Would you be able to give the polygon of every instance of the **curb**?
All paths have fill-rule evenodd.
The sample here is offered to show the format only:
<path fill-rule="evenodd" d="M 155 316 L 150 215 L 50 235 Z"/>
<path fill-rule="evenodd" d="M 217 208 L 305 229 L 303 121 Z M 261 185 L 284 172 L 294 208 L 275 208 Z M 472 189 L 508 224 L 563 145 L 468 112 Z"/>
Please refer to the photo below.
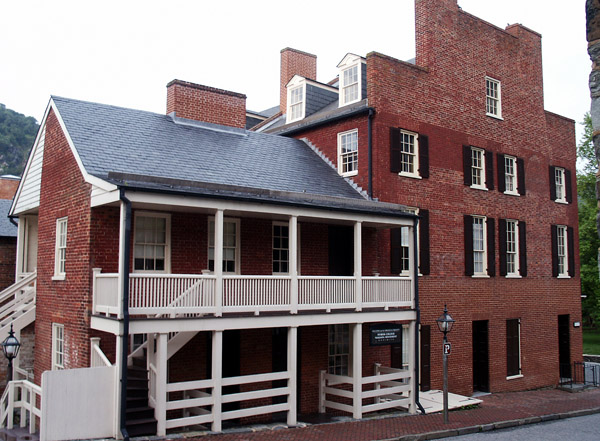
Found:
<path fill-rule="evenodd" d="M 425 441 L 476 433 L 485 432 L 538 423 L 589 415 L 593 414 L 600 413 L 600 407 L 585 409 L 561 413 L 557 413 L 498 422 L 452 429 L 443 430 L 417 434 L 406 435 L 388 440 L 389 441 Z"/>

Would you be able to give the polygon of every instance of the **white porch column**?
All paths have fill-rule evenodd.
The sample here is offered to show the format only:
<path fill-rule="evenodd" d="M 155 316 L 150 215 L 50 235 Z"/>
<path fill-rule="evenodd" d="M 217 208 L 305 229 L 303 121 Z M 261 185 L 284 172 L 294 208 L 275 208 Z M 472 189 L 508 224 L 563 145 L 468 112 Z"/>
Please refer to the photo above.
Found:
<path fill-rule="evenodd" d="M 287 368 L 289 376 L 288 386 L 290 391 L 288 398 L 288 403 L 290 408 L 287 415 L 287 426 L 294 427 L 297 423 L 297 327 L 289 327 L 287 334 Z"/>
<path fill-rule="evenodd" d="M 352 339 L 352 367 L 353 389 L 353 419 L 362 419 L 362 340 L 362 323 L 356 323 L 351 325 Z"/>
<path fill-rule="evenodd" d="M 409 323 L 408 332 L 409 336 L 408 343 L 409 350 L 408 351 L 408 369 L 411 374 L 409 382 L 410 388 L 410 394 L 409 413 L 414 414 L 416 413 L 416 388 L 420 386 L 416 383 L 416 377 L 418 366 L 416 362 L 414 347 L 415 349 L 416 334 L 418 330 L 415 319 Z"/>
<path fill-rule="evenodd" d="M 223 259 L 223 223 L 224 213 L 222 209 L 218 209 L 215 214 L 215 237 L 214 241 L 215 245 L 214 250 L 214 273 L 216 277 L 215 303 L 216 313 L 218 317 L 222 316 L 223 277 L 223 267 L 222 263 Z"/>
<path fill-rule="evenodd" d="M 289 272 L 291 279 L 291 297 L 290 301 L 291 305 L 291 313 L 296 314 L 298 310 L 298 263 L 297 259 L 298 241 L 298 229 L 297 216 L 291 216 L 289 222 Z"/>
<path fill-rule="evenodd" d="M 123 363 L 127 363 L 127 360 L 122 360 L 122 328 L 118 335 L 115 335 L 115 370 L 114 395 L 115 399 L 114 414 L 114 434 L 117 439 L 123 439 L 120 428 L 121 399 L 119 399 L 121 391 L 121 371 L 120 367 Z M 121 323 L 120 327 L 122 327 Z"/>
<path fill-rule="evenodd" d="M 128 262 L 125 261 L 125 248 L 130 245 L 125 243 L 126 229 L 126 206 L 125 202 L 121 201 L 120 206 L 119 251 L 118 282 L 117 280 L 118 288 L 118 319 L 122 319 L 123 315 L 121 306 L 123 299 L 123 280 L 124 274 L 128 266 Z M 133 222 L 131 222 L 132 226 Z"/>
<path fill-rule="evenodd" d="M 19 275 L 25 271 L 25 267 L 26 265 L 25 260 L 26 234 L 26 228 L 27 218 L 23 216 L 19 218 L 17 234 L 17 251 L 16 255 L 15 278 L 15 282 L 19 281 Z"/>
<path fill-rule="evenodd" d="M 222 420 L 222 369 L 223 347 L 223 331 L 213 331 L 212 336 L 212 361 L 211 372 L 213 383 L 213 389 L 212 394 L 214 403 L 212 409 L 213 416 L 212 431 L 215 432 L 221 432 Z"/>
<path fill-rule="evenodd" d="M 355 222 L 354 227 L 354 273 L 356 288 L 355 287 L 356 297 L 356 310 L 361 312 L 362 308 L 362 222 Z"/>
<path fill-rule="evenodd" d="M 156 398 L 155 417 L 157 421 L 157 436 L 165 436 L 166 432 L 166 418 L 167 396 L 167 354 L 168 334 L 164 333 L 158 334 L 156 353 Z"/>

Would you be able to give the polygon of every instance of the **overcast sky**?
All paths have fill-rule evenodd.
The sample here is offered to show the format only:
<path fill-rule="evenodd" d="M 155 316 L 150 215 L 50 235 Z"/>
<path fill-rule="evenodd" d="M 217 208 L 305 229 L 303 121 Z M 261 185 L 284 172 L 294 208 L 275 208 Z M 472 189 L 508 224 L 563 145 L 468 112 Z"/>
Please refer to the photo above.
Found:
<path fill-rule="evenodd" d="M 372 1 L 248 1 L 106 0 L 100 1 L 19 0 L 0 2 L 0 102 L 17 111 L 40 120 L 51 95 L 55 95 L 164 113 L 166 105 L 166 84 L 174 78 L 247 94 L 247 109 L 260 110 L 279 104 L 279 58 L 281 48 L 291 47 L 315 54 L 318 58 L 317 80 L 327 82 L 336 75 L 336 65 L 348 51 L 361 55 L 376 51 L 404 60 L 414 57 L 414 0 Z M 542 34 L 545 101 L 546 109 L 579 121 L 590 106 L 588 76 L 591 69 L 585 33 L 585 0 L 457 0 L 462 9 L 502 28 L 508 24 L 520 23 Z"/>

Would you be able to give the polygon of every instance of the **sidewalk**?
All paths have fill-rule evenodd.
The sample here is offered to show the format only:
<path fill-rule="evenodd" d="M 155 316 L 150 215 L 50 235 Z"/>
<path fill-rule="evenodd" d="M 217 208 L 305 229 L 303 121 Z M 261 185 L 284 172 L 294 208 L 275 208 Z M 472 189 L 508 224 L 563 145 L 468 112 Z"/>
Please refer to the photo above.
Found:
<path fill-rule="evenodd" d="M 420 415 L 408 415 L 315 425 L 299 428 L 280 428 L 255 431 L 215 434 L 203 434 L 197 433 L 185 436 L 186 440 L 211 441 L 360 441 L 387 440 L 410 441 L 435 439 L 532 423 L 593 413 L 600 413 L 600 389 L 591 389 L 575 393 L 554 389 L 495 394 L 479 397 L 484 401 L 477 408 L 450 412 L 449 416 L 450 424 L 444 424 L 442 414 Z M 182 439 L 180 435 L 168 439 Z"/>

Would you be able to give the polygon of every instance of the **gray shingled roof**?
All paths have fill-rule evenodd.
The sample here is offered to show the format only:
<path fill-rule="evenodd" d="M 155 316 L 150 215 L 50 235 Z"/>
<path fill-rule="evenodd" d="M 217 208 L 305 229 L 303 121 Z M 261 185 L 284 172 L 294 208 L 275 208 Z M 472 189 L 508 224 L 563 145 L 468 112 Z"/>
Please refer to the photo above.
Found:
<path fill-rule="evenodd" d="M 0 237 L 17 237 L 17 226 L 12 224 L 7 216 L 9 212 L 10 208 L 12 204 L 12 200 L 0 199 Z"/>
<path fill-rule="evenodd" d="M 85 167 L 86 171 L 92 175 L 108 180 L 109 172 L 139 175 L 260 189 L 356 199 L 363 199 L 359 193 L 322 160 L 302 141 L 294 139 L 175 118 L 165 115 L 57 97 L 52 97 Z"/>

